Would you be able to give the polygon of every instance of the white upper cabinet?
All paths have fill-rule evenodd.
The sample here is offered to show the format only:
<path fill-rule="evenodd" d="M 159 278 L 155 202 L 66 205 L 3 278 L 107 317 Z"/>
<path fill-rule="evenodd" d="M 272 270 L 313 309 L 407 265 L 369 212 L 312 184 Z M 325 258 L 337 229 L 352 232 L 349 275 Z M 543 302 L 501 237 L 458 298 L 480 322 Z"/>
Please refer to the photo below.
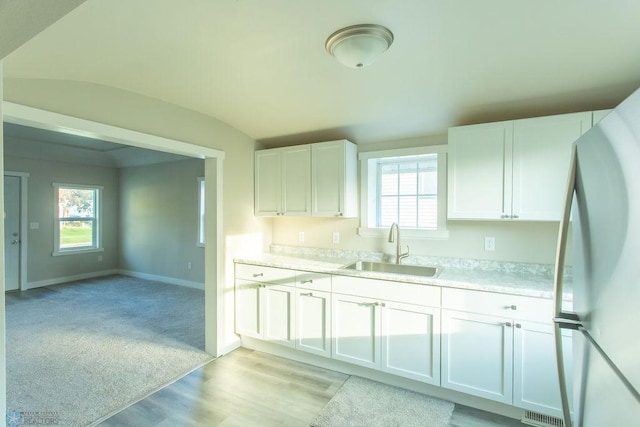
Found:
<path fill-rule="evenodd" d="M 255 216 L 304 216 L 327 217 L 357 217 L 357 146 L 346 139 L 319 143 L 255 151 Z"/>
<path fill-rule="evenodd" d="M 567 178 L 572 143 L 591 127 L 592 113 L 587 112 L 458 127 L 449 129 L 448 212 L 449 219 L 559 221 L 564 191 Z"/>
<path fill-rule="evenodd" d="M 311 144 L 312 174 L 312 216 L 321 217 L 357 217 L 357 149 L 356 145 L 346 140 L 338 140 L 326 142 Z"/>
<path fill-rule="evenodd" d="M 451 128 L 449 132 L 448 201 L 448 219 L 500 219 L 510 207 L 511 199 L 511 173 L 513 126 L 512 121 Z"/>
<path fill-rule="evenodd" d="M 255 155 L 255 215 L 262 216 L 309 216 L 311 212 L 311 163 L 310 156 L 311 150 L 309 145 L 298 146 L 257 151 Z"/>
<path fill-rule="evenodd" d="M 569 170 L 572 144 L 591 127 L 592 114 L 587 112 L 514 121 L 513 156 L 513 194 L 512 215 L 516 218 L 527 220 L 559 221 Z"/>

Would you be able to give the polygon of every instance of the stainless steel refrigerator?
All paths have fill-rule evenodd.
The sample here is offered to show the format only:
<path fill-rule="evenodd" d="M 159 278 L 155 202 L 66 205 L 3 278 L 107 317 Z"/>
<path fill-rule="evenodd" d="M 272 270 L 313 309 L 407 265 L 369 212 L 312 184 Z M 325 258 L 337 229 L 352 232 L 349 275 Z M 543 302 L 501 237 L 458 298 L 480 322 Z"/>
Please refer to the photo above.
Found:
<path fill-rule="evenodd" d="M 555 279 L 555 324 L 556 346 L 565 426 L 603 427 L 616 426 L 640 426 L 640 289 L 640 88 L 575 142 L 565 201 L 565 210 L 560 227 Z M 574 312 L 562 311 L 563 273 L 568 236 L 573 240 L 571 258 L 573 273 L 573 286 Z M 566 384 L 562 360 L 562 347 L 558 346 L 561 328 L 574 329 L 573 384 Z M 573 386 L 573 402 L 568 401 L 566 390 Z"/>

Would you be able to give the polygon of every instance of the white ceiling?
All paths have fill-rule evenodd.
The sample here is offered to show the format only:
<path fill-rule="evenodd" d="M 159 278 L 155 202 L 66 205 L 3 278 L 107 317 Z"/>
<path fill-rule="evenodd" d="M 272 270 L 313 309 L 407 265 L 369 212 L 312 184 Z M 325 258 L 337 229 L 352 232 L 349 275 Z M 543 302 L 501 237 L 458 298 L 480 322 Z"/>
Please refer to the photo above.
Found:
<path fill-rule="evenodd" d="M 270 145 L 346 137 L 359 144 L 425 135 L 444 134 L 449 126 L 487 121 L 610 107 L 615 105 L 640 85 L 640 1 L 636 0 L 372 0 L 89 0 L 4 59 L 5 77 L 75 80 L 102 84 L 146 95 L 213 116 Z M 396 36 L 393 46 L 379 61 L 364 69 L 346 69 L 324 51 L 325 39 L 338 28 L 359 23 L 373 23 L 387 26 Z"/>

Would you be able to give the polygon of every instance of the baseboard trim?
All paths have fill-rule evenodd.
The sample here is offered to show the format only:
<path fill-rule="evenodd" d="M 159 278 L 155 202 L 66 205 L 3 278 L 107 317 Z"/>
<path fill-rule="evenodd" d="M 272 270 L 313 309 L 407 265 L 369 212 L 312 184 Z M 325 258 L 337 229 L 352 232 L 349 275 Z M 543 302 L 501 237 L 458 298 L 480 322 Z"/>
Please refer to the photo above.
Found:
<path fill-rule="evenodd" d="M 87 273 L 69 276 L 60 277 L 27 283 L 25 290 L 54 285 L 75 281 L 118 274 L 121 272 L 116 269 L 112 270 L 106 270 Z"/>
<path fill-rule="evenodd" d="M 204 283 L 201 283 L 163 276 L 139 272 L 127 270 L 117 270 L 118 273 L 127 276 L 149 280 L 157 281 L 169 284 L 192 288 L 203 290 L 205 289 Z"/>

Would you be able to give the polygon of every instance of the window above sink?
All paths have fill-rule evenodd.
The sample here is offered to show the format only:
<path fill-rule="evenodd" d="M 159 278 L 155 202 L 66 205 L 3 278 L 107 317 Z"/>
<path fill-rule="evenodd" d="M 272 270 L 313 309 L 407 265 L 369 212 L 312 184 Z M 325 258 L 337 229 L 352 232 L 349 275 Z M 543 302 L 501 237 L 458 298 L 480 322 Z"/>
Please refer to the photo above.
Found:
<path fill-rule="evenodd" d="M 403 236 L 412 239 L 448 239 L 448 232 L 446 228 L 446 161 L 447 151 L 446 146 L 441 145 L 381 151 L 363 152 L 359 154 L 361 165 L 360 187 L 361 191 L 361 220 L 358 232 L 363 237 L 384 237 L 390 224 L 397 221 L 403 231 Z"/>

